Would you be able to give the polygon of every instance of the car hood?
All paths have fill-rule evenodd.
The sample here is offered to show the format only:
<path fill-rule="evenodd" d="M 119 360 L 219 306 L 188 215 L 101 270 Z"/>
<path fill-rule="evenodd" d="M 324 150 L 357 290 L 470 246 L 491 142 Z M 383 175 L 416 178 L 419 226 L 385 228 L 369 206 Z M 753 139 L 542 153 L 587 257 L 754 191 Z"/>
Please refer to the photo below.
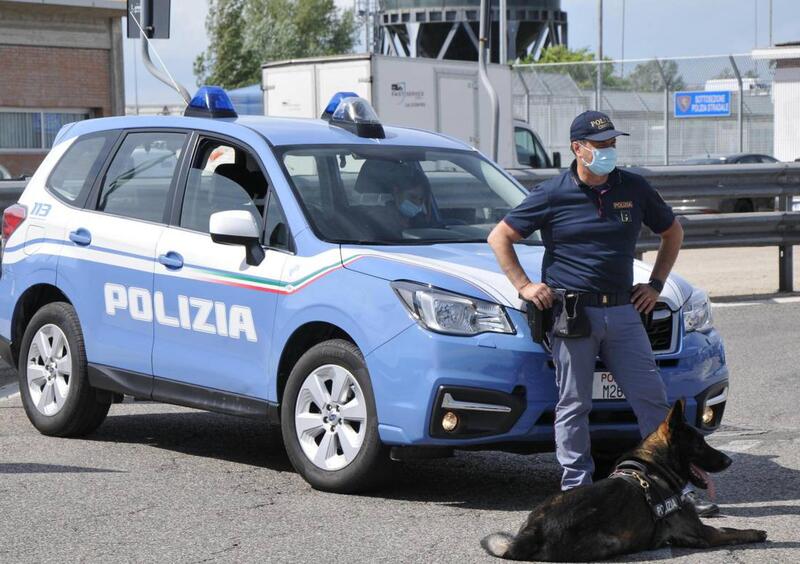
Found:
<path fill-rule="evenodd" d="M 502 271 L 491 248 L 485 243 L 461 243 L 455 244 L 411 245 L 407 246 L 355 246 L 343 245 L 341 249 L 343 266 L 348 269 L 388 280 L 411 280 L 483 299 L 488 299 L 514 309 L 525 310 L 516 290 Z M 660 299 L 674 311 L 680 308 L 690 296 L 693 289 L 691 285 L 678 275 L 672 274 L 666 283 Z M 517 244 L 515 248 L 521 264 L 531 278 L 536 281 L 540 280 L 541 265 L 544 251 L 543 247 Z M 652 266 L 640 261 L 634 261 L 634 283 L 648 282 Z"/>

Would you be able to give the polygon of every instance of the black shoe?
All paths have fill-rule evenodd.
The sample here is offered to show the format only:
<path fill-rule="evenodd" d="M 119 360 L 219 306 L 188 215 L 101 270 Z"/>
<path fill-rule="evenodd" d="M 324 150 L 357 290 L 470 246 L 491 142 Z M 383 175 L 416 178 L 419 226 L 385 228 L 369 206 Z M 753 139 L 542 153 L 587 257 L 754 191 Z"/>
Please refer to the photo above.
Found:
<path fill-rule="evenodd" d="M 720 511 L 718 505 L 701 497 L 696 491 L 692 490 L 683 494 L 683 501 L 688 504 L 693 506 L 699 517 L 713 517 L 719 515 Z"/>

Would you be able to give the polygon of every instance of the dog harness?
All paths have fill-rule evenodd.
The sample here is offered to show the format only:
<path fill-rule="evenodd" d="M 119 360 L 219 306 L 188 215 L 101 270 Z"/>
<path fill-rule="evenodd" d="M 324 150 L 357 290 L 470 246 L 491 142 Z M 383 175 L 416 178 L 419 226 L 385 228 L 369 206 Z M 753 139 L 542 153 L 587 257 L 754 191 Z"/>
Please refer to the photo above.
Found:
<path fill-rule="evenodd" d="M 682 507 L 682 500 L 681 488 L 676 484 L 670 484 L 668 479 L 648 470 L 647 466 L 636 460 L 626 459 L 619 463 L 609 478 L 622 479 L 639 487 L 643 490 L 646 500 L 652 511 L 656 521 L 664 519 Z"/>

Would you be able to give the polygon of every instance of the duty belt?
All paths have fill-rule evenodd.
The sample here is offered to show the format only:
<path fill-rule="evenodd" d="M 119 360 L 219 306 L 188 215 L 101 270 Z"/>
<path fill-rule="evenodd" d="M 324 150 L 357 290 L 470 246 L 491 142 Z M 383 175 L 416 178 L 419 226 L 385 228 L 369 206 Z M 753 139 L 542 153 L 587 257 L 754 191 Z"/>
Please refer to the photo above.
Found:
<path fill-rule="evenodd" d="M 579 301 L 583 306 L 598 307 L 610 307 L 629 304 L 631 303 L 631 291 L 620 292 L 600 293 L 574 291 L 570 290 L 565 290 L 565 294 L 571 294 L 579 296 Z"/>
<path fill-rule="evenodd" d="M 682 505 L 681 501 L 682 495 L 681 491 L 676 492 L 665 483 L 656 476 L 647 472 L 647 468 L 642 464 L 633 460 L 625 460 L 619 464 L 609 478 L 622 479 L 640 487 L 643 491 L 647 502 L 657 521 L 665 518 L 680 509 Z"/>

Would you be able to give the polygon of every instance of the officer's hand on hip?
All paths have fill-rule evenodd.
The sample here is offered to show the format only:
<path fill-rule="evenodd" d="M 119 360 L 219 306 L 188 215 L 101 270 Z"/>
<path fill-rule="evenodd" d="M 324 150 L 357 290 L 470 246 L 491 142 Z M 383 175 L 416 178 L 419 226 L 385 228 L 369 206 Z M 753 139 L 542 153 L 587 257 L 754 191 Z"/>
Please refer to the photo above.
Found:
<path fill-rule="evenodd" d="M 631 297 L 631 301 L 634 305 L 635 309 L 640 313 L 650 313 L 654 308 L 660 295 L 658 291 L 648 284 L 636 284 L 633 288 Z"/>
<path fill-rule="evenodd" d="M 540 310 L 548 309 L 552 307 L 554 299 L 554 294 L 550 288 L 544 283 L 539 283 L 529 282 L 519 290 L 520 296 L 524 299 L 531 302 Z"/>

